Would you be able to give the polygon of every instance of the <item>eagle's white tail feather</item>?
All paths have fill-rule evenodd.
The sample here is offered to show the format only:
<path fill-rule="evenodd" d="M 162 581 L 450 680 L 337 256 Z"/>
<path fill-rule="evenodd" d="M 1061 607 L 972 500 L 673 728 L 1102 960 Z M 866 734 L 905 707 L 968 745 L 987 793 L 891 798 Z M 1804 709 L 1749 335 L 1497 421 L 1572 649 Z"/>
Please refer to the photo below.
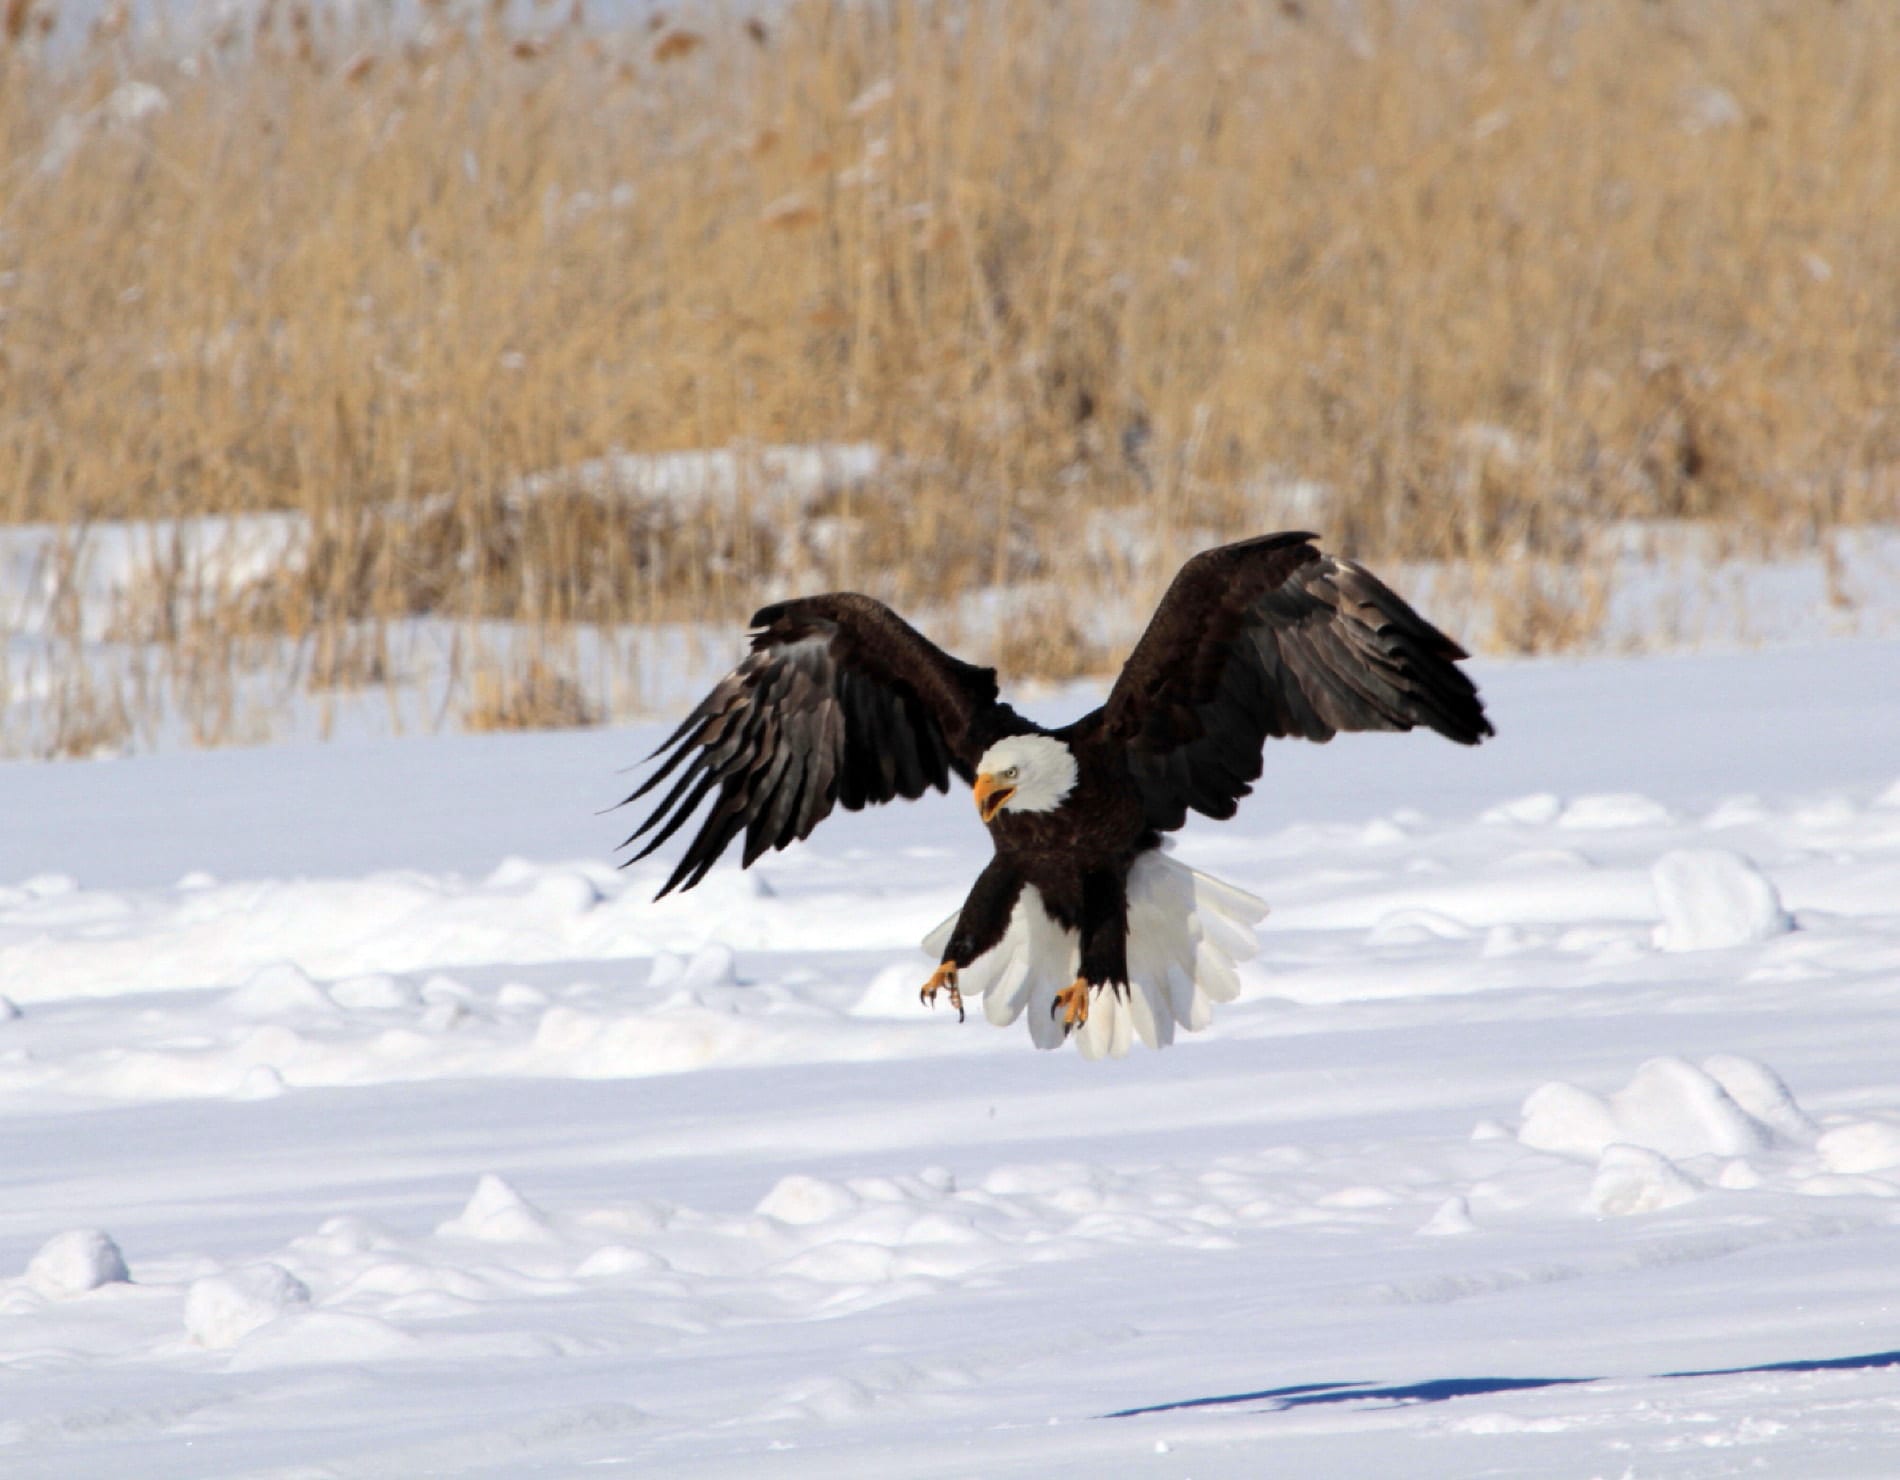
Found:
<path fill-rule="evenodd" d="M 1197 898 L 1197 918 L 1202 925 L 1201 948 L 1217 950 L 1227 962 L 1236 964 L 1252 959 L 1259 949 L 1250 920 L 1243 920 L 1229 914 L 1215 912 Z"/>
<path fill-rule="evenodd" d="M 1210 1000 L 1194 981 L 1191 967 L 1187 970 L 1177 967 L 1170 972 L 1170 998 L 1177 1022 L 1189 1031 L 1202 1031 L 1212 1021 L 1212 1008 Z"/>
<path fill-rule="evenodd" d="M 1138 858 L 1128 877 L 1128 996 L 1110 990 L 1095 993 L 1087 1021 L 1072 1035 L 1084 1057 L 1125 1056 L 1136 1037 L 1153 1048 L 1169 1045 L 1178 1026 L 1195 1032 L 1211 1022 L 1213 1002 L 1234 1001 L 1241 989 L 1235 966 L 1258 953 L 1253 927 L 1268 912 L 1265 904 L 1250 893 L 1183 866 L 1157 850 Z M 982 996 L 986 1018 L 1002 1027 L 1027 1013 L 1031 1038 L 1039 1048 L 1059 1047 L 1065 1035 L 1052 1013 L 1056 993 L 1075 979 L 1079 968 L 1079 938 L 1050 919 L 1035 888 L 1025 887 L 1001 942 L 959 974 L 965 996 Z M 939 958 L 959 918 L 954 914 L 925 939 L 924 950 Z"/>
<path fill-rule="evenodd" d="M 1056 993 L 1074 980 L 1079 972 L 1079 937 L 1059 925 L 1046 913 L 1039 894 L 1032 888 L 1025 888 L 1020 909 L 1028 916 L 1031 966 L 1025 995 L 1029 1028 L 1033 1042 L 1040 1048 L 1059 1048 L 1064 1038 L 1063 1026 L 1055 1015 Z M 1005 1025 L 1014 1019 L 1013 1013 L 1002 1020 Z"/>
<path fill-rule="evenodd" d="M 980 983 L 972 990 L 981 991 L 986 1016 L 998 1026 L 1006 1026 L 1021 1010 L 1027 995 L 1033 964 L 1032 953 L 1025 940 L 1020 938 L 1013 943 L 1014 948 L 1006 965 L 994 982 L 986 986 Z"/>
<path fill-rule="evenodd" d="M 1201 918 L 1214 924 L 1232 928 L 1237 931 L 1239 959 L 1249 959 L 1259 952 L 1258 940 L 1252 929 L 1267 913 L 1267 905 L 1256 896 L 1227 882 L 1191 869 L 1188 872 Z"/>
<path fill-rule="evenodd" d="M 1136 1038 L 1151 1048 L 1167 1047 L 1173 1040 L 1175 1026 L 1164 986 L 1150 979 L 1130 982 L 1128 997 L 1124 1000 L 1115 992 L 1104 994 L 1115 998 L 1115 1023 L 1122 1031 L 1117 1048 L 1112 1042 L 1109 1050 L 1113 1056 L 1122 1056 Z M 1082 1045 L 1082 1051 L 1087 1055 L 1087 1045 Z"/>
<path fill-rule="evenodd" d="M 1231 960 L 1210 942 L 1203 942 L 1196 952 L 1197 985 L 1213 1003 L 1234 1001 L 1239 995 L 1239 980 Z"/>

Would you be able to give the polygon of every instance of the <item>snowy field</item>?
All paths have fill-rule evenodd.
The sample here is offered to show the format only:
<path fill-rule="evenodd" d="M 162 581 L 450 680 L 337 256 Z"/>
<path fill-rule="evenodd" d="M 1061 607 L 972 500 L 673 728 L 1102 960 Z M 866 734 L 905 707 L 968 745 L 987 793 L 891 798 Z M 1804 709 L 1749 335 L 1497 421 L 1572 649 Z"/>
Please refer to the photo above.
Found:
<path fill-rule="evenodd" d="M 654 906 L 665 865 L 611 868 L 627 814 L 599 815 L 660 729 L 376 741 L 0 768 L 0 1372 L 0 1473 L 10 1477 L 551 1475 L 786 1476 L 1894 1476 L 1900 1456 L 1900 643 L 1845 641 L 1750 654 L 1476 665 L 1500 738 L 1472 753 L 1417 735 L 1273 747 L 1263 788 L 1233 824 L 1191 827 L 1178 855 L 1271 901 L 1240 1001 L 1172 1048 L 1099 1064 L 915 1002 L 929 964 L 915 942 L 959 902 L 987 847 L 967 795 L 828 821 L 809 846 Z"/>

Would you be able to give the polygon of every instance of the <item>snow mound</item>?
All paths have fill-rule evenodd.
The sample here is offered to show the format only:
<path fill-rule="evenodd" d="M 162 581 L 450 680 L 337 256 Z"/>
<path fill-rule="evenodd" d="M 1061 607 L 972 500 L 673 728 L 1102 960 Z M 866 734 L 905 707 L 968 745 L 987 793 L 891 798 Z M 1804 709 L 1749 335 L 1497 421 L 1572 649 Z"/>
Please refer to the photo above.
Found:
<path fill-rule="evenodd" d="M 556 1235 L 546 1216 L 526 1200 L 505 1180 L 493 1174 L 484 1174 L 461 1215 L 438 1226 L 437 1233 L 441 1237 L 464 1238 L 497 1243 L 542 1243 L 554 1241 Z"/>
<path fill-rule="evenodd" d="M 1471 939 L 1477 933 L 1473 926 L 1442 912 L 1419 908 L 1407 908 L 1394 911 L 1383 916 L 1374 924 L 1368 935 L 1368 943 L 1377 946 L 1430 945 L 1439 942 Z"/>
<path fill-rule="evenodd" d="M 1805 1141 L 1810 1123 L 1773 1071 L 1750 1060 L 1721 1055 L 1700 1068 L 1673 1056 L 1644 1062 L 1626 1088 L 1606 1098 L 1564 1081 L 1544 1084 L 1525 1100 L 1518 1140 L 1529 1147 L 1560 1154 L 1599 1159 L 1611 1145 L 1623 1144 L 1652 1151 L 1666 1157 L 1737 1156 L 1764 1149 L 1781 1140 Z M 1727 1086 L 1731 1083 L 1762 1115 L 1752 1114 Z"/>
<path fill-rule="evenodd" d="M 1646 1147 L 1624 1144 L 1613 1144 L 1605 1148 L 1586 1201 L 1587 1209 L 1603 1216 L 1629 1216 L 1666 1209 L 1695 1199 L 1700 1186 L 1666 1157 Z"/>
<path fill-rule="evenodd" d="M 1591 830 L 1668 826 L 1675 819 L 1667 807 L 1647 797 L 1632 793 L 1610 793 L 1580 796 L 1574 799 L 1556 819 L 1556 825 L 1564 829 Z"/>
<path fill-rule="evenodd" d="M 1462 1196 L 1452 1196 L 1441 1203 L 1429 1220 L 1416 1231 L 1423 1236 L 1456 1236 L 1477 1232 L 1477 1225 L 1471 1214 L 1467 1199 Z"/>
<path fill-rule="evenodd" d="M 1747 1159 L 1735 1158 L 1724 1163 L 1713 1180 L 1715 1185 L 1727 1190 L 1746 1191 L 1757 1189 L 1763 1185 L 1763 1177 Z"/>
<path fill-rule="evenodd" d="M 188 1336 L 201 1347 L 218 1350 L 230 1348 L 254 1331 L 278 1317 L 285 1310 L 310 1303 L 311 1292 L 304 1283 L 281 1266 L 266 1261 L 198 1279 L 188 1288 L 184 1308 L 184 1323 Z"/>
<path fill-rule="evenodd" d="M 1703 828 L 1710 830 L 1720 830 L 1726 828 L 1759 824 L 1768 820 L 1772 815 L 1760 797 L 1751 793 L 1723 798 L 1714 806 L 1703 820 Z"/>
<path fill-rule="evenodd" d="M 648 981 L 649 986 L 683 991 L 737 985 L 736 956 L 730 946 L 721 942 L 713 942 L 699 948 L 690 958 L 664 950 L 655 955 Z"/>
<path fill-rule="evenodd" d="M 915 1022 L 920 1018 L 920 988 L 931 970 L 905 962 L 884 967 L 875 976 L 850 1011 L 853 1016 Z M 939 998 L 938 1007 L 948 1007 L 948 998 Z"/>
<path fill-rule="evenodd" d="M 860 1205 L 860 1199 L 846 1187 L 804 1175 L 794 1174 L 781 1179 L 759 1203 L 755 1211 L 793 1225 L 815 1224 L 848 1214 Z"/>
<path fill-rule="evenodd" d="M 287 1086 L 281 1072 L 272 1065 L 260 1063 L 249 1066 L 231 1096 L 238 1100 L 263 1100 L 275 1098 L 283 1094 Z"/>
<path fill-rule="evenodd" d="M 531 884 L 525 896 L 531 909 L 557 919 L 585 914 L 603 902 L 605 897 L 592 880 L 577 870 L 550 870 Z"/>
<path fill-rule="evenodd" d="M 1563 809 L 1562 801 L 1555 793 L 1541 792 L 1518 797 L 1493 806 L 1480 813 L 1479 822 L 1488 825 L 1546 825 L 1557 820 Z"/>
<path fill-rule="evenodd" d="M 43 1245 L 29 1263 L 24 1277 L 29 1288 L 50 1299 L 69 1298 L 110 1284 L 129 1282 L 130 1276 L 121 1251 L 109 1235 L 100 1230 L 72 1230 L 54 1236 Z"/>
<path fill-rule="evenodd" d="M 666 1267 L 661 1259 L 650 1252 L 627 1245 L 613 1244 L 595 1250 L 575 1267 L 574 1274 L 577 1279 L 593 1279 L 645 1274 Z"/>
<path fill-rule="evenodd" d="M 878 1396 L 862 1383 L 846 1377 L 829 1376 L 802 1380 L 785 1390 L 774 1403 L 761 1411 L 759 1419 L 774 1423 L 809 1421 L 839 1425 L 873 1407 Z"/>
<path fill-rule="evenodd" d="M 1838 1173 L 1865 1173 L 1900 1167 L 1900 1126 L 1885 1122 L 1865 1120 L 1834 1127 L 1818 1138 L 1816 1148 L 1828 1170 Z"/>
<path fill-rule="evenodd" d="M 414 989 L 395 977 L 381 973 L 367 973 L 346 978 L 336 982 L 329 989 L 329 997 L 337 1006 L 354 1011 L 381 1011 L 401 1009 L 413 1005 L 416 995 Z"/>
<path fill-rule="evenodd" d="M 1833 1173 L 1821 1173 L 1803 1179 L 1795 1184 L 1794 1190 L 1801 1195 L 1817 1197 L 1861 1197 L 1900 1198 L 1900 1186 L 1883 1178 L 1868 1175 Z"/>
<path fill-rule="evenodd" d="M 1767 940 L 1793 928 L 1772 883 L 1743 856 L 1723 849 L 1695 849 L 1667 852 L 1652 866 L 1651 877 L 1662 919 L 1655 938 L 1660 949 L 1676 952 L 1728 948 Z"/>
<path fill-rule="evenodd" d="M 4 1022 L 16 1020 L 22 1016 L 20 1008 L 8 998 L 0 995 L 0 1022 Z"/>
<path fill-rule="evenodd" d="M 1737 1055 L 1723 1054 L 1704 1059 L 1702 1067 L 1751 1118 L 1768 1127 L 1779 1140 L 1798 1145 L 1812 1144 L 1818 1132 L 1817 1124 L 1796 1102 L 1792 1093 L 1774 1070 L 1761 1062 Z"/>
<path fill-rule="evenodd" d="M 419 1340 L 392 1323 L 375 1317 L 289 1307 L 257 1329 L 230 1360 L 233 1371 L 258 1370 L 307 1364 L 365 1363 L 416 1356 L 425 1349 Z"/>
<path fill-rule="evenodd" d="M 224 1006 L 237 1015 L 262 1019 L 272 1019 L 290 1015 L 331 1014 L 336 1008 L 330 997 L 299 967 L 289 962 L 279 962 L 265 966 L 253 973 L 245 983 L 226 997 Z"/>

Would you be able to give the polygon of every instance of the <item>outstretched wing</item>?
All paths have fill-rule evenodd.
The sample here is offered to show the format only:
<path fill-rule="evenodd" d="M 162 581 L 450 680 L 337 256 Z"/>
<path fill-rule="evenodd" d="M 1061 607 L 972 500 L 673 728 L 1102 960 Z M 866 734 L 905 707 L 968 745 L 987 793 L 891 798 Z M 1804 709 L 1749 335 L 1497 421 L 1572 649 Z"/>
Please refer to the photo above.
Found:
<path fill-rule="evenodd" d="M 751 653 L 717 685 L 654 755 L 667 757 L 626 801 L 644 796 L 677 771 L 671 789 L 624 846 L 653 834 L 629 863 L 643 859 L 667 841 L 711 795 L 714 803 L 660 895 L 698 884 L 741 830 L 746 833 L 742 866 L 807 835 L 838 803 L 850 810 L 947 787 L 951 771 L 968 781 L 1000 713 L 994 670 L 967 664 L 940 650 L 879 601 L 855 593 L 834 593 L 767 606 L 752 618 Z"/>
<path fill-rule="evenodd" d="M 1124 744 L 1151 826 L 1164 831 L 1182 825 L 1189 807 L 1215 818 L 1229 818 L 1262 771 L 1261 749 L 1266 738 L 1292 736 L 1323 742 L 1341 731 L 1404 731 L 1422 725 L 1464 745 L 1494 734 L 1473 684 L 1455 664 L 1468 655 L 1361 565 L 1315 550 L 1310 533 L 1269 535 L 1205 552 L 1188 561 L 1172 583 L 1095 720 L 1108 736 Z"/>

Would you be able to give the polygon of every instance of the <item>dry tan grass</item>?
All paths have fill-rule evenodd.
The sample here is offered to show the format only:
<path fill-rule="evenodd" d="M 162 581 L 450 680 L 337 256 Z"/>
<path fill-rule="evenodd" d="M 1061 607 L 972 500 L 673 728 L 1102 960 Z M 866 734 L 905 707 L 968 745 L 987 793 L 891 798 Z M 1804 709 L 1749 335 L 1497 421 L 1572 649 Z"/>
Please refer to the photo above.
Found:
<path fill-rule="evenodd" d="M 1587 563 L 1573 571 L 1550 561 L 1521 559 L 1493 569 L 1476 570 L 1474 587 L 1490 611 L 1486 645 L 1503 652 L 1524 655 L 1575 650 L 1587 646 L 1603 628 L 1611 595 L 1608 572 Z"/>
<path fill-rule="evenodd" d="M 179 592 L 156 626 L 214 643 L 427 613 L 561 624 L 741 619 L 775 578 L 861 586 L 907 604 L 1052 574 L 1091 594 L 1154 595 L 1190 529 L 1229 535 L 1287 522 L 1275 489 L 1296 475 L 1327 489 L 1320 524 L 1332 545 L 1372 558 L 1459 558 L 1487 566 L 1580 556 L 1590 527 L 1616 516 L 1692 517 L 1783 538 L 1900 513 L 1900 325 L 1899 8 L 1884 0 L 1455 0 L 1446 6 L 793 1 L 741 18 L 607 34 L 536 15 L 534 32 L 504 30 L 490 7 L 429 6 L 420 31 L 291 3 L 265 7 L 188 50 L 103 34 L 63 62 L 36 41 L 49 7 L 9 5 L 0 50 L 0 520 L 91 520 L 269 508 L 306 514 L 313 548 L 299 568 L 238 595 Z M 792 532 L 686 511 L 660 522 L 600 497 L 507 498 L 518 477 L 614 451 L 824 440 L 876 442 L 906 470 L 898 496 L 833 509 L 844 535 L 791 565 Z M 1123 506 L 1163 533 L 1136 572 L 1077 560 L 1073 532 L 1086 513 Z M 1527 651 L 1571 641 L 1596 599 L 1536 580 L 1500 630 Z"/>
<path fill-rule="evenodd" d="M 1007 677 L 1028 676 L 1054 681 L 1082 678 L 1104 673 L 1111 667 L 1111 653 L 1081 625 L 1074 605 L 1045 598 L 1013 611 L 1008 620 L 998 622 L 985 660 Z"/>
<path fill-rule="evenodd" d="M 474 668 L 469 687 L 469 699 L 461 717 L 463 728 L 478 732 L 575 728 L 599 724 L 603 717 L 578 683 L 539 655 L 531 655 L 511 668 L 487 660 Z"/>
<path fill-rule="evenodd" d="M 394 677 L 387 633 L 380 625 L 327 624 L 315 632 L 304 676 L 305 689 L 315 693 L 371 689 L 390 683 Z"/>
<path fill-rule="evenodd" d="M 36 754 L 50 759 L 90 759 L 122 753 L 131 743 L 135 735 L 134 699 L 122 687 L 100 682 L 87 665 L 69 656 L 56 667 L 45 705 L 46 729 L 37 737 Z"/>

